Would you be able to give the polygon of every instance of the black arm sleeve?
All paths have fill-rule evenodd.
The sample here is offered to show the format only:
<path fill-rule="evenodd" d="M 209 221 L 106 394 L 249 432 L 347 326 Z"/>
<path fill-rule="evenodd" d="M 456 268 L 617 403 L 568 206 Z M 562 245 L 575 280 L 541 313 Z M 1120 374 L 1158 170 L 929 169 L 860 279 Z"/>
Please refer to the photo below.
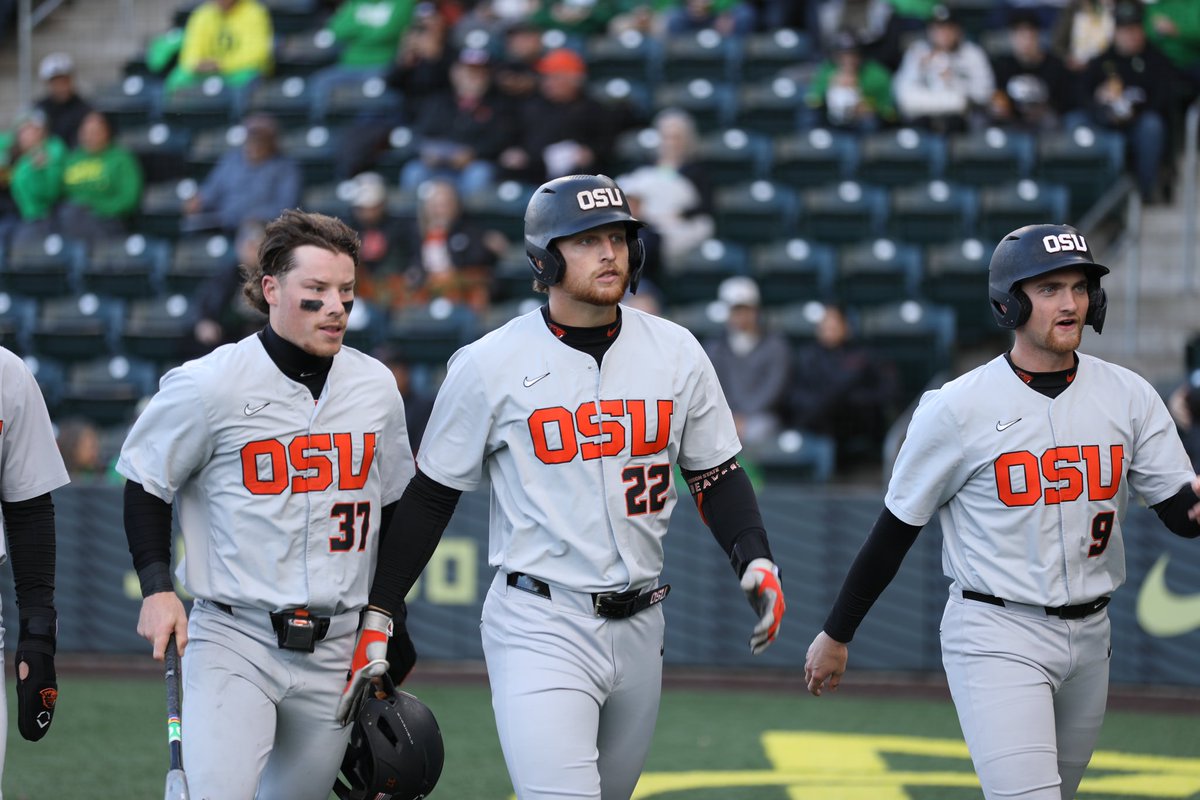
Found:
<path fill-rule="evenodd" d="M 54 508 L 50 493 L 45 494 L 24 501 L 0 503 L 2 510 L 14 580 L 17 605 L 22 608 L 43 607 L 52 608 L 54 604 L 56 543 L 55 532 Z"/>
<path fill-rule="evenodd" d="M 140 483 L 131 480 L 126 483 L 124 494 L 124 521 L 127 540 L 134 567 L 139 576 L 143 597 L 159 592 L 174 590 L 170 572 L 171 548 L 172 509 L 171 505 L 148 493 Z"/>
<path fill-rule="evenodd" d="M 717 467 L 701 471 L 681 470 L 698 507 L 701 517 L 728 556 L 736 573 L 740 578 L 747 564 L 755 558 L 766 558 L 774 561 L 755 493 L 749 478 L 734 457 Z"/>
<path fill-rule="evenodd" d="M 397 506 L 399 501 L 385 505 L 381 510 L 380 533 L 380 539 L 381 545 L 384 538 L 390 529 L 391 523 Z"/>
<path fill-rule="evenodd" d="M 1188 519 L 1188 511 L 1200 501 L 1190 485 L 1185 485 L 1177 494 L 1170 498 L 1157 504 L 1152 507 L 1167 528 L 1177 535 L 1186 538 L 1195 538 L 1200 536 L 1200 519 Z"/>
<path fill-rule="evenodd" d="M 461 492 L 439 484 L 418 470 L 397 503 L 392 523 L 397 529 L 387 531 L 382 538 L 378 562 L 369 599 L 370 605 L 393 614 L 398 612 L 406 596 L 433 554 L 461 496 Z"/>
<path fill-rule="evenodd" d="M 858 627 L 874 603 L 894 578 L 905 556 L 919 534 L 921 527 L 905 524 L 886 508 L 881 513 L 848 572 L 838 596 L 823 626 L 825 633 L 835 640 L 844 643 L 849 643 Z"/>

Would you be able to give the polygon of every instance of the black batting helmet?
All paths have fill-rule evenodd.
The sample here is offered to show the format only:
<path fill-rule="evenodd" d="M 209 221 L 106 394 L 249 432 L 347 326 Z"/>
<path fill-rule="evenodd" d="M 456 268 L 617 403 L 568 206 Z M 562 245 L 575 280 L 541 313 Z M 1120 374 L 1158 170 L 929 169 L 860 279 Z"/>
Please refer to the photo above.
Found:
<path fill-rule="evenodd" d="M 1084 237 L 1073 227 L 1060 224 L 1036 224 L 1022 227 L 1005 236 L 994 251 L 989 264 L 989 296 L 994 317 L 1000 328 L 1017 329 L 1029 319 L 1032 308 L 1028 296 L 1017 286 L 1026 279 L 1067 267 L 1082 267 L 1087 275 L 1089 303 L 1085 321 L 1101 334 L 1106 313 L 1107 297 L 1100 285 L 1100 278 L 1110 272 L 1109 268 L 1095 262 Z"/>
<path fill-rule="evenodd" d="M 346 753 L 332 792 L 342 800 L 415 800 L 426 797 L 435 787 L 443 768 L 444 752 L 440 729 L 430 709 L 414 696 L 398 690 L 385 675 L 383 680 L 386 697 L 379 698 L 372 687 L 367 688 L 368 695 L 354 721 Z"/>
<path fill-rule="evenodd" d="M 535 279 L 546 286 L 559 284 L 567 267 L 561 255 L 551 242 L 556 239 L 576 234 L 592 228 L 615 222 L 626 223 L 629 252 L 630 290 L 636 293 L 645 259 L 644 249 L 636 231 L 646 225 L 632 216 L 627 199 L 613 179 L 604 175 L 572 175 L 558 178 L 543 184 L 535 191 L 528 204 L 524 220 L 526 250 Z"/>

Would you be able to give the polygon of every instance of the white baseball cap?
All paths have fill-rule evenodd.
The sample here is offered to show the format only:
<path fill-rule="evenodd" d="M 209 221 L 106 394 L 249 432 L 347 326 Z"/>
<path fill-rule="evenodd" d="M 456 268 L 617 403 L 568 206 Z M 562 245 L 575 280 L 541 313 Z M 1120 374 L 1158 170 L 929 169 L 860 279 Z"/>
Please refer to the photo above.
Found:
<path fill-rule="evenodd" d="M 50 53 L 41 60 L 39 67 L 39 76 L 42 81 L 47 81 L 60 76 L 72 74 L 74 69 L 73 60 L 69 54 L 61 52 Z"/>
<path fill-rule="evenodd" d="M 355 179 L 355 188 L 353 196 L 353 205 L 359 207 L 374 207 L 386 201 L 386 187 L 384 179 L 377 173 L 367 172 L 359 174 Z"/>
<path fill-rule="evenodd" d="M 718 287 L 718 299 L 730 307 L 739 306 L 748 306 L 757 307 L 760 303 L 760 294 L 758 286 L 752 278 L 741 276 L 726 278 Z"/>

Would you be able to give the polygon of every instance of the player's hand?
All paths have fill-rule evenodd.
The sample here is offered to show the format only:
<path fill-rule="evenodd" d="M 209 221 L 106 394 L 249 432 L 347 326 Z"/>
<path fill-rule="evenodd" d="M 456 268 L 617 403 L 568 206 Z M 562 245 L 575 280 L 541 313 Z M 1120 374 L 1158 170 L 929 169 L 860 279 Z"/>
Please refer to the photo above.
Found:
<path fill-rule="evenodd" d="M 20 609 L 20 630 L 14 661 L 18 710 L 18 728 L 23 738 L 30 741 L 38 741 L 47 733 L 53 718 L 58 694 L 54 658 L 56 647 L 57 615 L 54 607 L 32 607 Z"/>
<path fill-rule="evenodd" d="M 408 633 L 406 625 L 407 611 L 405 603 L 401 603 L 400 607 L 392 619 L 393 623 L 393 630 L 388 643 L 387 654 L 388 666 L 387 673 L 395 685 L 399 686 L 412 670 L 417 660 L 417 654 L 413 643 Z"/>
<path fill-rule="evenodd" d="M 337 717 L 344 726 L 356 717 L 372 679 L 383 675 L 389 668 L 387 657 L 389 640 L 392 634 L 393 624 L 391 616 L 382 611 L 370 608 L 363 613 L 363 619 L 347 680 L 337 706 Z"/>
<path fill-rule="evenodd" d="M 836 691 L 847 666 L 848 654 L 848 645 L 835 640 L 822 631 L 814 639 L 808 648 L 805 664 L 805 678 L 808 690 L 815 696 L 820 696 L 827 681 L 829 690 Z"/>
<path fill-rule="evenodd" d="M 137 633 L 152 643 L 153 658 L 158 661 L 164 661 L 167 643 L 171 635 L 175 635 L 178 651 L 182 658 L 187 642 L 187 615 L 182 603 L 173 590 L 150 594 L 143 599 L 137 626 Z"/>
<path fill-rule="evenodd" d="M 759 621 L 753 630 L 750 639 L 751 654 L 757 655 L 764 651 L 777 636 L 786 607 L 780 582 L 778 568 L 771 560 L 764 558 L 755 558 L 748 564 L 741 578 L 741 586 L 755 611 L 759 616 Z"/>

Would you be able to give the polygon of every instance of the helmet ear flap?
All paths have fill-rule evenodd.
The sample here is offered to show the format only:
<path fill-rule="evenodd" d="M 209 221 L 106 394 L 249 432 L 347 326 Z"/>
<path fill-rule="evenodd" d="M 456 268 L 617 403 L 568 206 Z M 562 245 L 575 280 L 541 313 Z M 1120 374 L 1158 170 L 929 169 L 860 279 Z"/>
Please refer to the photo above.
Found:
<path fill-rule="evenodd" d="M 1084 322 L 1091 325 L 1097 334 L 1101 334 L 1106 316 L 1107 308 L 1107 295 L 1105 290 L 1101 287 L 1098 279 L 1091 279 L 1088 286 L 1089 306 Z"/>
<path fill-rule="evenodd" d="M 628 225 L 627 239 L 629 254 L 629 265 L 630 271 L 629 292 L 636 294 L 645 263 L 646 253 L 645 246 L 638 233 L 637 227 L 633 225 Z"/>
<path fill-rule="evenodd" d="M 1028 321 L 1032 313 L 1032 304 L 1028 296 L 1023 290 L 1018 287 L 1014 287 L 1011 294 L 1018 304 L 1019 310 L 1017 318 L 1013 328 L 1019 327 Z"/>
<path fill-rule="evenodd" d="M 527 258 L 536 280 L 548 286 L 555 285 L 561 281 L 565 270 L 565 265 L 561 256 L 553 245 L 543 249 L 526 241 Z"/>

